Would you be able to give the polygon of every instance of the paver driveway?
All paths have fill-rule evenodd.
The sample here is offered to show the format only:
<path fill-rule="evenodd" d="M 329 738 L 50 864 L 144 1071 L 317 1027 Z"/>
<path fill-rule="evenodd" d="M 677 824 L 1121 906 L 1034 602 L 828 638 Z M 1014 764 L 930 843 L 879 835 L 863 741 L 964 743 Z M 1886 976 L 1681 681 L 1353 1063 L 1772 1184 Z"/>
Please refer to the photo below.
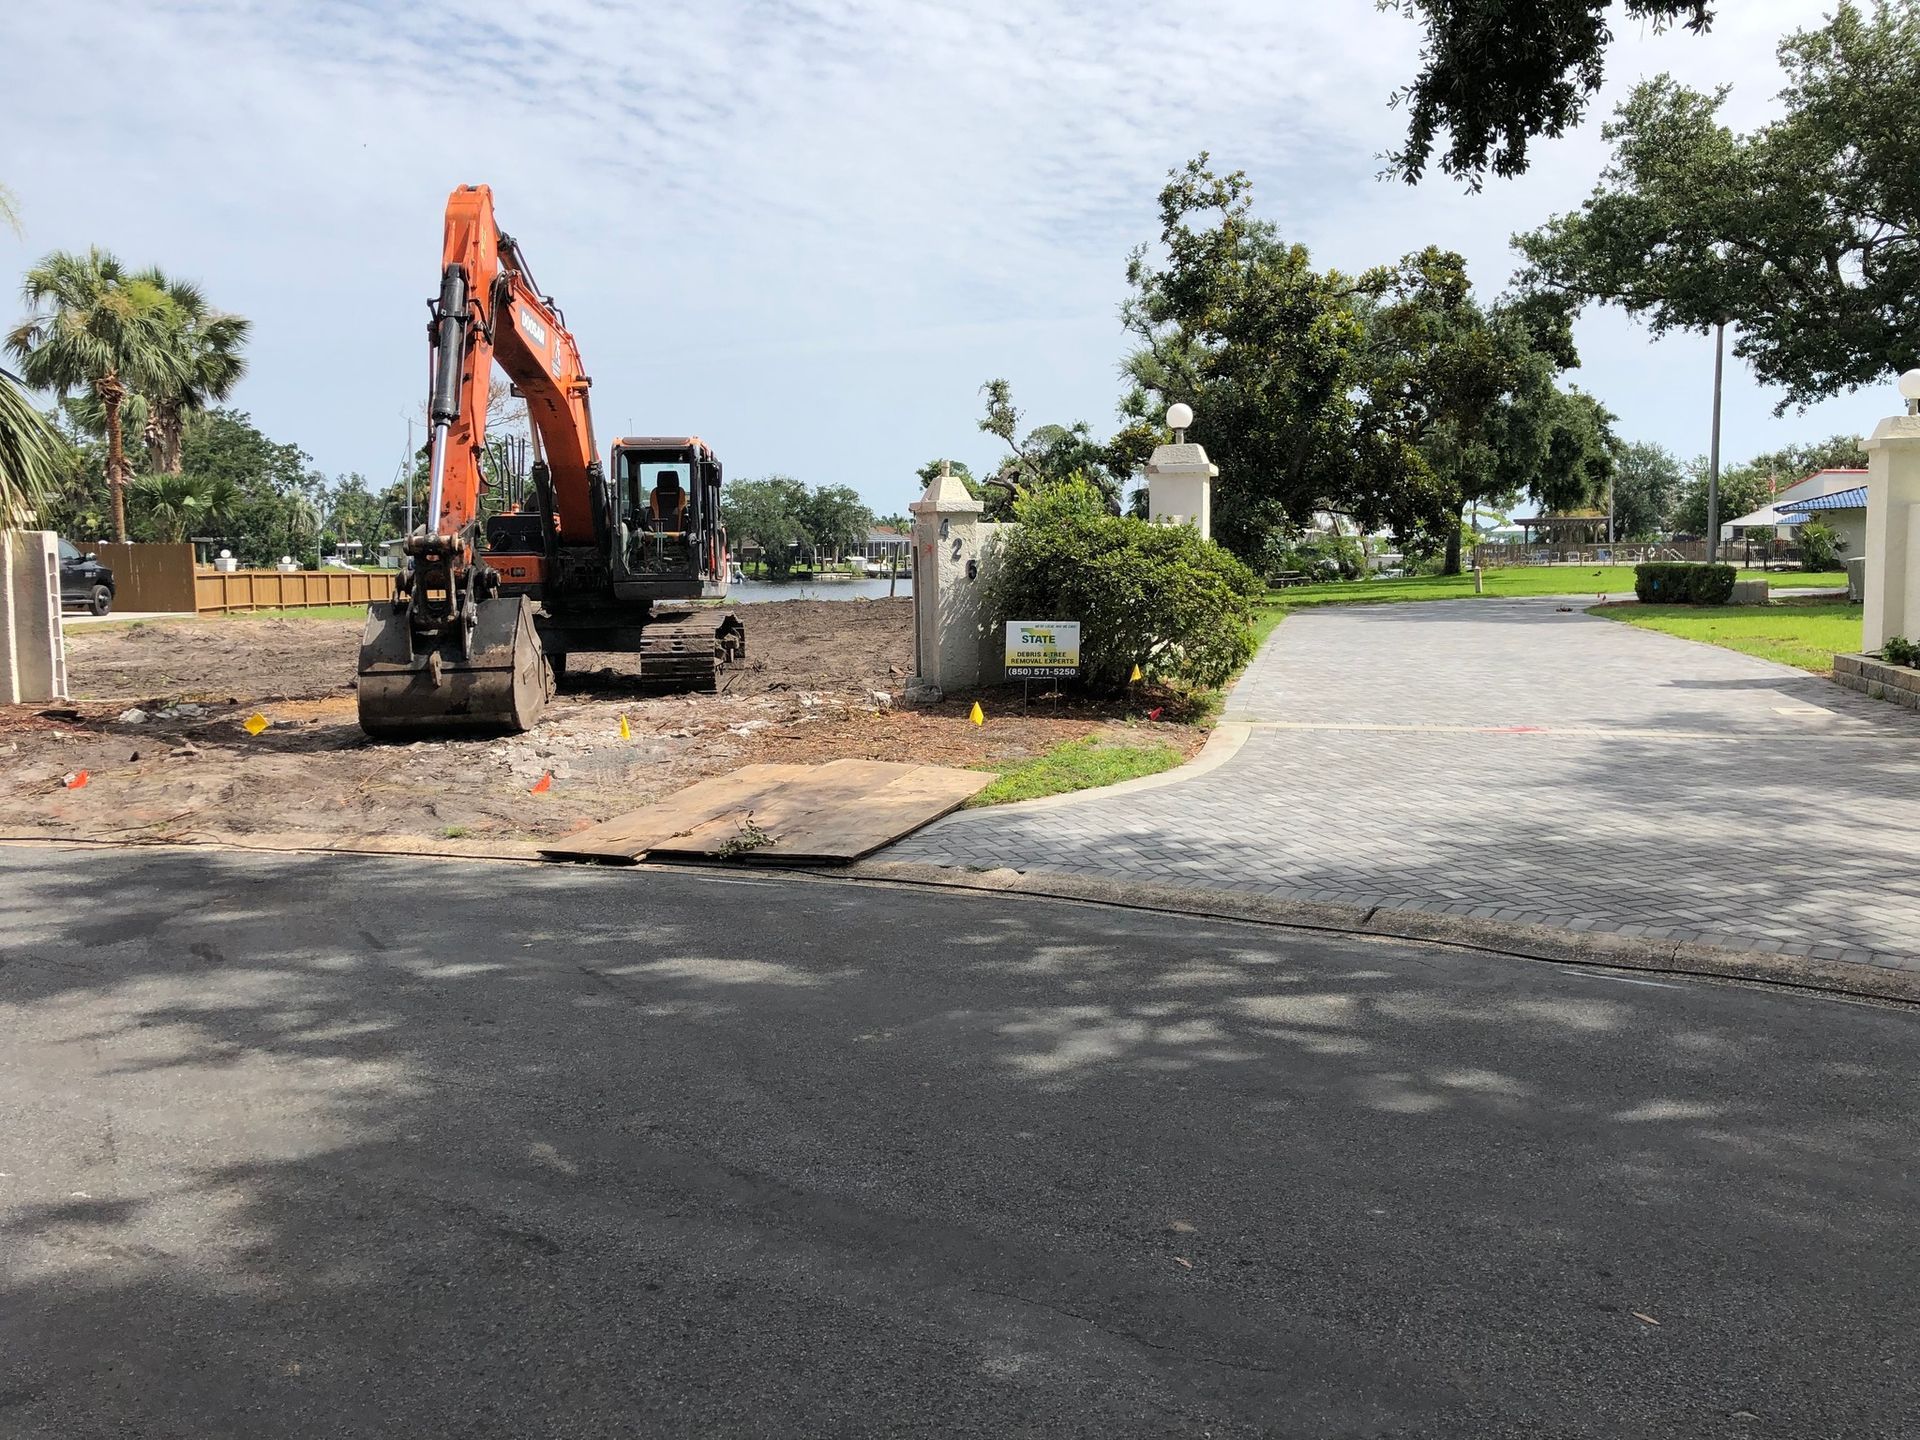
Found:
<path fill-rule="evenodd" d="M 961 813 L 887 851 L 886 859 L 1098 875 L 1690 940 L 1920 969 L 1920 717 L 1783 666 L 1586 615 L 1583 602 L 1541 598 L 1330 608 L 1296 614 L 1283 624 L 1229 697 L 1228 718 L 1251 723 L 1248 742 L 1227 764 L 1163 788 Z"/>

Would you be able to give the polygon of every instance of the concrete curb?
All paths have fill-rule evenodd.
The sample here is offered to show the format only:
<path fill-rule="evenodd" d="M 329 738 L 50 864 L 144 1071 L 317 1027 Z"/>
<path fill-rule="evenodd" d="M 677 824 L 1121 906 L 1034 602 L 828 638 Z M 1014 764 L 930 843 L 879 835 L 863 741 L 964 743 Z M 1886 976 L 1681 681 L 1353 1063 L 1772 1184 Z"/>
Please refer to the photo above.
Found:
<path fill-rule="evenodd" d="M 1067 901 L 1379 939 L 1430 943 L 1541 961 L 1770 984 L 1847 997 L 1920 1004 L 1920 973 L 1693 941 L 1655 940 L 1602 932 L 1581 932 L 1537 924 L 1325 902 L 1274 899 L 1230 890 L 1117 881 L 1057 873 L 1028 873 L 1006 868 L 983 871 L 921 863 L 869 860 L 847 867 L 777 867 L 720 863 L 624 866 L 632 871 L 667 869 L 689 873 L 717 871 L 816 881 L 848 880 Z M 300 831 L 249 835 L 204 832 L 191 837 L 156 839 L 104 836 L 0 835 L 0 845 L 93 848 L 219 849 L 283 853 L 411 856 L 439 860 L 485 860 L 553 866 L 532 842 L 447 840 L 424 837 L 341 837 Z"/>
<path fill-rule="evenodd" d="M 1002 869 L 978 871 L 911 862 L 866 861 L 838 873 L 872 881 L 1066 900 L 1385 939 L 1428 942 L 1542 961 L 1774 984 L 1844 996 L 1920 1004 L 1920 974 L 1860 964 L 1690 941 L 1657 940 L 1600 932 L 1583 932 L 1536 924 L 1324 902 L 1273 899 L 1229 890 L 1115 881 L 1083 876 Z"/>

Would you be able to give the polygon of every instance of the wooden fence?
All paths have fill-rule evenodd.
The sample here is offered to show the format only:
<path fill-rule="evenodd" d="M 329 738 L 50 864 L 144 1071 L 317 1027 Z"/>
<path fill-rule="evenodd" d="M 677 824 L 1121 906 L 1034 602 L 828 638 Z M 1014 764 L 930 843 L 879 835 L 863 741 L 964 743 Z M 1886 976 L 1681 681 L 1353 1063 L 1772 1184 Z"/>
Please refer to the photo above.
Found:
<path fill-rule="evenodd" d="M 195 607 L 201 614 L 264 609 L 365 604 L 390 598 L 394 594 L 395 573 L 391 571 L 371 572 L 333 569 L 314 571 L 241 570 L 230 572 L 202 570 L 194 575 Z"/>
<path fill-rule="evenodd" d="M 192 612 L 196 609 L 194 552 L 191 544 L 99 542 L 80 547 L 97 555 L 99 562 L 112 568 L 115 586 L 114 609 L 124 612 Z"/>
<path fill-rule="evenodd" d="M 334 569 L 284 572 L 262 568 L 223 572 L 196 565 L 192 544 L 137 543 L 133 544 L 100 541 L 82 547 L 114 571 L 116 612 L 217 613 L 279 608 L 358 605 L 392 597 L 397 572 Z"/>

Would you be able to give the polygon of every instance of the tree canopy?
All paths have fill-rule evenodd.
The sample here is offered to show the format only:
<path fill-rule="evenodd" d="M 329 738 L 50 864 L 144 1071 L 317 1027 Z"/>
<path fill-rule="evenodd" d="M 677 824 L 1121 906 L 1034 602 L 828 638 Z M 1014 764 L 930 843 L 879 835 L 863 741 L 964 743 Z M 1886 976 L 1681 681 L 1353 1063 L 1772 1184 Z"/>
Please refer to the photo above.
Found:
<path fill-rule="evenodd" d="M 1614 148 L 1598 186 L 1581 208 L 1515 240 L 1527 259 L 1524 284 L 1576 298 L 1619 304 L 1658 334 L 1674 329 L 1703 331 L 1722 321 L 1735 329 L 1734 351 L 1762 381 L 1784 389 L 1777 413 L 1888 378 L 1920 361 L 1920 130 L 1912 79 L 1920 70 L 1920 0 L 1876 0 L 1869 10 L 1843 0 L 1826 25 L 1783 39 L 1779 56 L 1788 76 L 1781 119 L 1740 136 L 1717 119 L 1728 90 L 1703 95 L 1664 76 L 1639 85 L 1602 132 Z"/>
<path fill-rule="evenodd" d="M 998 377 L 981 386 L 987 402 L 978 429 L 1001 440 L 1010 453 L 987 485 L 1000 495 L 988 494 L 988 518 L 1000 518 L 1017 497 L 1072 481 L 1082 481 L 1103 496 L 1109 512 L 1117 514 L 1132 465 L 1125 447 L 1096 441 L 1088 424 L 1079 420 L 1070 425 L 1044 424 L 1023 431 L 1024 413 L 1014 405 L 1010 382 Z"/>
<path fill-rule="evenodd" d="M 816 561 L 826 551 L 842 553 L 864 547 L 874 523 L 874 514 L 853 488 L 843 485 L 816 487 L 801 503 L 798 517 Z"/>
<path fill-rule="evenodd" d="M 1557 376 L 1575 360 L 1567 308 L 1542 295 L 1488 306 L 1474 296 L 1461 256 L 1432 246 L 1357 276 L 1315 269 L 1308 252 L 1251 212 L 1251 186 L 1243 174 L 1217 175 L 1203 155 L 1172 174 L 1161 196 L 1163 264 L 1154 265 L 1143 247 L 1130 261 L 1131 295 L 1122 313 L 1138 344 L 1125 365 L 1132 387 L 1121 408 L 1135 423 L 1108 447 L 1140 453 L 1160 435 L 1165 405 L 1183 399 L 1196 409 L 1190 436 L 1204 445 L 1223 473 L 1214 500 L 1214 532 L 1240 555 L 1260 555 L 1275 528 L 1297 531 L 1322 512 L 1348 516 L 1364 532 L 1389 527 L 1410 543 L 1445 546 L 1457 566 L 1461 509 L 1533 490 L 1552 505 L 1574 504 L 1605 488 L 1612 418 L 1589 397 L 1558 387 Z"/>
<path fill-rule="evenodd" d="M 873 513 L 852 488 L 842 485 L 810 488 L 795 478 L 778 474 L 755 480 L 733 481 L 722 492 L 722 514 L 731 545 L 753 544 L 760 550 L 762 561 L 775 576 L 790 572 L 796 550 L 805 549 L 817 563 L 823 552 L 862 548 L 874 523 Z"/>
<path fill-rule="evenodd" d="M 107 443 L 106 474 L 116 539 L 127 539 L 124 489 L 127 477 L 120 409 L 131 391 L 167 383 L 176 367 L 177 353 L 168 343 L 172 309 L 165 291 L 149 277 L 128 272 L 114 256 L 96 247 L 83 255 L 55 251 L 27 270 L 21 291 L 32 312 L 6 336 L 6 349 L 18 362 L 27 385 L 63 395 L 87 389 L 103 408 Z"/>
<path fill-rule="evenodd" d="M 189 418 L 228 398 L 247 368 L 242 352 L 251 330 L 250 320 L 214 309 L 197 283 L 168 275 L 156 268 L 142 272 L 139 279 L 166 296 L 164 345 L 170 353 L 170 362 L 140 388 L 144 403 L 143 431 L 148 453 L 148 469 L 154 473 L 181 474 L 181 442 Z"/>
<path fill-rule="evenodd" d="M 1621 539 L 1652 538 L 1665 531 L 1684 482 L 1680 462 L 1665 447 L 1649 442 L 1623 443 L 1616 449 L 1612 498 L 1614 534 Z M 1704 529 L 1704 502 L 1701 513 L 1701 524 Z"/>
<path fill-rule="evenodd" d="M 1413 184 L 1422 177 L 1438 149 L 1441 170 L 1478 188 L 1488 171 L 1505 178 L 1525 172 L 1533 139 L 1559 136 L 1578 123 L 1604 79 L 1605 52 L 1614 37 L 1608 19 L 1610 0 L 1375 0 L 1379 7 L 1420 21 L 1424 31 L 1418 76 L 1391 98 L 1409 113 L 1405 145 L 1387 157 L 1389 172 Z M 1625 0 L 1625 15 L 1661 28 L 1678 23 L 1695 32 L 1705 32 L 1714 16 L 1710 0 Z"/>

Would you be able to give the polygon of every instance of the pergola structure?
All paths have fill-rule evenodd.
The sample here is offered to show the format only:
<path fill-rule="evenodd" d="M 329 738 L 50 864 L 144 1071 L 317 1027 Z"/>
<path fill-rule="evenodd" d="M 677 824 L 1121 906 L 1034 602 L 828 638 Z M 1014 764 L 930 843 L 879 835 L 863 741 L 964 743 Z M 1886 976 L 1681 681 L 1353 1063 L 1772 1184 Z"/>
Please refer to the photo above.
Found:
<path fill-rule="evenodd" d="M 1510 523 L 1522 528 L 1524 545 L 1544 544 L 1556 546 L 1605 544 L 1607 540 L 1608 517 L 1602 514 L 1581 515 L 1547 515 L 1531 517 L 1514 516 Z"/>

